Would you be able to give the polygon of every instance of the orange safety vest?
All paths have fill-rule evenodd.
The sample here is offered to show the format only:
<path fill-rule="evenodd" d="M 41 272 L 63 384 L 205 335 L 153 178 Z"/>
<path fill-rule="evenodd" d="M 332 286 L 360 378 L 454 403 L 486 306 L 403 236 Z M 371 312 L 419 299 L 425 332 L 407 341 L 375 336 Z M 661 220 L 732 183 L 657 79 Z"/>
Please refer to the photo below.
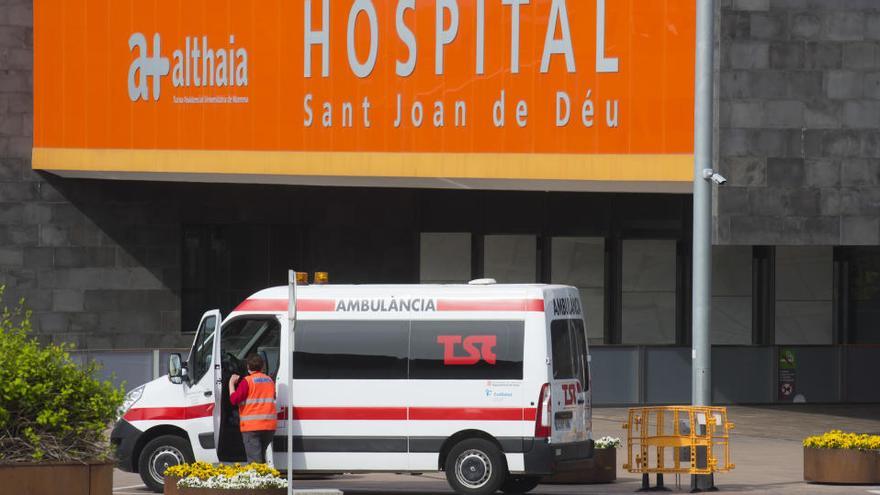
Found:
<path fill-rule="evenodd" d="M 246 399 L 239 404 L 240 428 L 241 432 L 276 430 L 277 418 L 275 399 L 275 385 L 271 378 L 260 372 L 248 375 L 245 379 L 248 385 L 248 393 Z"/>

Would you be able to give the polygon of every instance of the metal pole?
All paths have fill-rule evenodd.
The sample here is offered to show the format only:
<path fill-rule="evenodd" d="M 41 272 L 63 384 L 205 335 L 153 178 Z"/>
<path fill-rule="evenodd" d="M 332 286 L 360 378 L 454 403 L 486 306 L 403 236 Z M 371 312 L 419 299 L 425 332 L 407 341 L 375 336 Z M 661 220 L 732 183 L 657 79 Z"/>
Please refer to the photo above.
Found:
<path fill-rule="evenodd" d="M 692 340 L 692 404 L 697 405 L 711 405 L 711 354 L 709 330 L 711 302 L 711 260 L 712 184 L 704 175 L 703 170 L 712 169 L 713 111 L 714 0 L 697 0 L 697 28 L 695 84 L 694 177 L 693 190 L 693 263 Z"/>
<path fill-rule="evenodd" d="M 692 342 L 692 405 L 711 406 L 711 347 L 710 334 L 711 288 L 711 260 L 712 184 L 704 171 L 712 169 L 713 149 L 714 62 L 714 0 L 696 0 L 696 47 L 694 147 L 693 217 Z M 711 490 L 714 486 L 712 475 L 693 475 L 691 481 L 692 491 Z M 705 465 L 706 458 L 700 464 L 698 451 L 698 465 Z"/>
<path fill-rule="evenodd" d="M 285 351 L 288 355 L 287 391 L 287 467 L 288 495 L 293 495 L 292 477 L 293 467 L 292 449 L 293 411 L 293 395 L 292 391 L 293 371 L 293 362 L 294 332 L 296 317 L 296 272 L 293 270 L 289 270 L 289 290 L 288 313 L 288 345 Z"/>

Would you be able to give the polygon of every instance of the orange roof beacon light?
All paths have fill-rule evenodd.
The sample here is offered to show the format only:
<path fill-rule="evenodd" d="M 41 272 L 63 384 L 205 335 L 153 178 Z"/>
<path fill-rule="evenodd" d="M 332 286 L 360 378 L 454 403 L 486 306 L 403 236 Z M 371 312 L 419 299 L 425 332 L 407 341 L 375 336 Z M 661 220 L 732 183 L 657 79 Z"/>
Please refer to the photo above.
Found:
<path fill-rule="evenodd" d="M 329 279 L 328 272 L 315 272 L 313 278 L 314 284 L 319 285 L 324 285 L 329 283 Z"/>
<path fill-rule="evenodd" d="M 297 272 L 296 275 L 296 281 L 297 285 L 308 285 L 308 273 L 306 272 Z"/>

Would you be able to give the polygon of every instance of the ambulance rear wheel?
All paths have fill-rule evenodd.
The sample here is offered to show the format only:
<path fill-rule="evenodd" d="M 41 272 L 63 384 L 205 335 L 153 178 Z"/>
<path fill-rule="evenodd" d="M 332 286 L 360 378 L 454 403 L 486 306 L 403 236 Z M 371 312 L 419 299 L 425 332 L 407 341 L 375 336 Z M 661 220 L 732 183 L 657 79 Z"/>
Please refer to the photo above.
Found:
<path fill-rule="evenodd" d="M 164 490 L 164 472 L 169 467 L 180 464 L 194 462 L 194 457 L 188 441 L 183 438 L 173 435 L 164 435 L 156 438 L 147 443 L 140 454 L 138 468 L 140 476 L 148 488 L 159 494 Z"/>
<path fill-rule="evenodd" d="M 464 440 L 453 446 L 446 457 L 445 466 L 445 472 L 448 483 L 457 493 L 465 495 L 487 495 L 496 492 L 501 486 L 507 476 L 507 470 L 502 452 L 496 445 L 486 440 L 478 438 Z"/>

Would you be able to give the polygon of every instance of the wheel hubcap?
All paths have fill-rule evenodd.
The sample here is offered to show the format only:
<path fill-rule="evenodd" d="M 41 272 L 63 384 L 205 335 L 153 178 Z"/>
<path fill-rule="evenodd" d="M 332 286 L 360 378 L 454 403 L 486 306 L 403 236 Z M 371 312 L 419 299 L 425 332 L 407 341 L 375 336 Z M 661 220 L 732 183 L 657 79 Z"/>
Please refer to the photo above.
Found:
<path fill-rule="evenodd" d="M 484 486 L 489 480 L 492 474 L 492 466 L 486 454 L 481 451 L 475 450 L 467 450 L 459 455 L 456 460 L 455 467 L 456 479 L 463 485 L 469 488 L 474 489 Z"/>
<path fill-rule="evenodd" d="M 163 446 L 153 452 L 150 458 L 149 465 L 150 476 L 159 483 L 164 483 L 164 473 L 167 468 L 176 465 L 184 463 L 185 459 L 181 451 L 174 447 L 168 446 Z"/>

